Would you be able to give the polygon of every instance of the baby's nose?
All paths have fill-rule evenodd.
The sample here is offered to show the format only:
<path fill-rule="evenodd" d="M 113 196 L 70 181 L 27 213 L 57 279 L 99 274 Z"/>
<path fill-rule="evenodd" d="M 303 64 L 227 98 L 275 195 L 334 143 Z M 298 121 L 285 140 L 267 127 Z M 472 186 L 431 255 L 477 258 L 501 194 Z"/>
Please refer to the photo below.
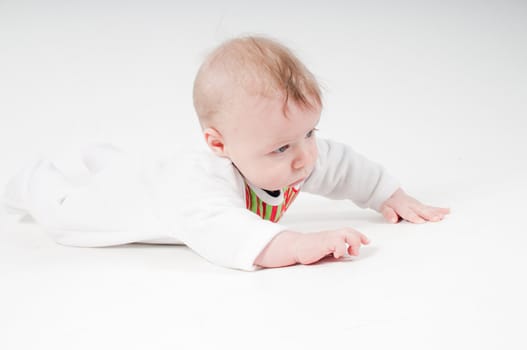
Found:
<path fill-rule="evenodd" d="M 305 150 L 300 150 L 296 156 L 293 162 L 292 167 L 295 169 L 300 169 L 306 166 L 307 163 L 309 158 L 309 153 Z"/>

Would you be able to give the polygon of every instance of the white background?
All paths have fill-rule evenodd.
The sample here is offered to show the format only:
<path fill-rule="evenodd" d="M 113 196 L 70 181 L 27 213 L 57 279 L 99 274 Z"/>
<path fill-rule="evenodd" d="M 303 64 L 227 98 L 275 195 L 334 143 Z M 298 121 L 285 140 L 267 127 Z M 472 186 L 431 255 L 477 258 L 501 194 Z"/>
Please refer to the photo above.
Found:
<path fill-rule="evenodd" d="M 184 247 L 136 245 L 99 249 L 68 248 L 55 244 L 34 224 L 3 215 L 0 224 L 0 348 L 5 350 L 38 348 L 127 349 L 283 348 L 438 349 L 525 349 L 527 239 L 525 230 L 527 93 L 527 4 L 523 1 L 259 1 L 0 1 L 0 186 L 34 153 L 53 152 L 69 145 L 95 141 L 110 141 L 142 157 L 161 157 L 202 144 L 192 106 L 191 91 L 194 74 L 207 52 L 225 39 L 242 34 L 266 34 L 290 46 L 322 82 L 325 97 L 320 135 L 352 144 L 358 151 L 381 163 L 400 179 L 407 191 L 424 202 L 452 207 L 452 215 L 439 224 L 385 224 L 378 214 L 344 203 L 302 195 L 283 221 L 305 231 L 351 226 L 367 234 L 373 242 L 358 259 L 246 273 L 213 266 Z"/>

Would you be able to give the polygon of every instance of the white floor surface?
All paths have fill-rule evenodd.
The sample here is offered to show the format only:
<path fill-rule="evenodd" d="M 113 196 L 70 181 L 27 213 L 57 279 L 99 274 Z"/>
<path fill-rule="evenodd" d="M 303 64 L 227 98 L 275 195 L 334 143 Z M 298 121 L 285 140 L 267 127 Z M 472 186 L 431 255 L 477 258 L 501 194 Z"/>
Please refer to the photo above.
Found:
<path fill-rule="evenodd" d="M 386 224 L 376 212 L 362 210 L 347 202 L 337 202 L 302 194 L 287 214 L 283 222 L 306 232 L 345 226 L 355 227 L 373 239 L 358 258 L 341 261 L 326 260 L 314 265 L 244 272 L 214 266 L 183 246 L 136 245 L 108 248 L 72 248 L 55 244 L 33 223 L 4 213 L 0 218 L 0 349 L 319 349 L 323 348 L 376 349 L 526 349 L 527 301 L 527 204 L 527 5 L 524 1 L 390 2 L 329 1 L 323 4 L 272 1 L 256 5 L 245 2 L 118 2 L 0 1 L 0 186 L 34 153 L 56 149 L 72 142 L 103 140 L 116 143 L 144 157 L 169 154 L 191 142 L 200 142 L 190 96 L 193 76 L 205 52 L 225 38 L 243 33 L 265 33 L 291 46 L 325 86 L 325 106 L 320 135 L 348 142 L 362 153 L 386 166 L 404 185 L 405 190 L 423 202 L 451 207 L 453 213 L 440 224 Z"/>

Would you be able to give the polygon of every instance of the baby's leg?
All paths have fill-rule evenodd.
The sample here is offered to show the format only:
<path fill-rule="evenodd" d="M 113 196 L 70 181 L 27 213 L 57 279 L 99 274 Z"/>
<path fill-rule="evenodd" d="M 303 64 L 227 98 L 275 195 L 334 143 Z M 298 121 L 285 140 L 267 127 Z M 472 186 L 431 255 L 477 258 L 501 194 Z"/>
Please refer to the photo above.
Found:
<path fill-rule="evenodd" d="M 60 182 L 65 186 L 54 186 L 57 188 L 68 187 L 64 184 L 77 185 L 90 182 L 94 174 L 99 172 L 113 164 L 119 163 L 119 159 L 124 157 L 124 153 L 110 145 L 91 145 L 81 149 L 74 147 L 65 147 L 64 151 L 48 156 L 43 155 L 37 156 L 27 162 L 17 174 L 7 184 L 4 196 L 4 201 L 9 211 L 17 212 L 28 212 L 28 187 L 31 181 L 38 181 L 41 174 L 55 174 L 56 176 L 49 180 L 50 184 Z M 49 162 L 47 167 L 42 163 Z"/>
<path fill-rule="evenodd" d="M 82 155 L 82 159 L 86 167 L 89 171 L 93 173 L 97 173 L 108 167 L 122 162 L 127 159 L 127 155 L 122 151 L 116 147 L 110 144 L 96 144 L 85 147 L 81 150 Z"/>
<path fill-rule="evenodd" d="M 161 229 L 155 213 L 155 204 L 152 200 L 153 196 L 138 167 L 129 162 L 114 149 L 100 148 L 90 153 L 80 152 L 75 155 L 64 156 L 53 159 L 41 159 L 25 169 L 21 174 L 11 181 L 8 187 L 7 196 L 11 198 L 11 203 L 17 203 L 18 208 L 27 211 L 58 243 L 77 246 L 104 246 L 122 244 L 152 239 L 158 237 Z"/>

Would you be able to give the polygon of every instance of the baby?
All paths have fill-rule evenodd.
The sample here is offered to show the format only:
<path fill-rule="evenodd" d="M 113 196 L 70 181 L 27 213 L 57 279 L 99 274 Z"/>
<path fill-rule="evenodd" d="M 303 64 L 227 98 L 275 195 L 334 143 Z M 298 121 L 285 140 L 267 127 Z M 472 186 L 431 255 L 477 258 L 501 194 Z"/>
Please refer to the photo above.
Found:
<path fill-rule="evenodd" d="M 196 78 L 194 88 L 194 103 L 207 144 L 214 154 L 229 160 L 246 182 L 245 200 L 247 208 L 263 218 L 274 222 L 278 221 L 301 189 L 332 198 L 349 198 L 359 205 L 380 211 L 389 222 L 396 223 L 401 218 L 414 223 L 442 220 L 449 210 L 425 205 L 407 195 L 381 167 L 353 152 L 349 147 L 326 140 L 316 140 L 316 127 L 320 119 L 322 106 L 320 89 L 313 75 L 286 47 L 269 39 L 258 37 L 247 37 L 226 42 L 214 51 L 203 64 Z M 350 227 L 308 234 L 296 232 L 285 229 L 272 238 L 255 260 L 255 265 L 266 267 L 279 267 L 298 263 L 307 264 L 313 263 L 330 254 L 339 259 L 346 254 L 358 255 L 360 246 L 369 242 L 366 236 Z"/>
<path fill-rule="evenodd" d="M 297 264 L 311 264 L 329 255 L 339 258 L 347 255 L 358 255 L 361 245 L 369 243 L 367 236 L 351 228 L 309 233 L 295 232 L 277 223 L 301 190 L 336 199 L 350 199 L 358 205 L 380 211 L 389 222 L 395 223 L 402 219 L 415 223 L 442 220 L 450 209 L 427 206 L 407 195 L 383 168 L 353 151 L 349 146 L 315 137 L 322 107 L 321 93 L 315 78 L 286 47 L 270 39 L 259 37 L 245 37 L 227 41 L 213 51 L 201 66 L 194 83 L 194 104 L 206 143 L 212 152 L 196 152 L 159 162 L 150 167 L 139 165 L 123 152 L 110 145 L 94 145 L 58 158 L 41 158 L 24 168 L 7 186 L 5 200 L 8 207 L 29 214 L 59 243 L 72 246 L 97 247 L 139 242 L 150 243 L 184 243 L 204 258 L 219 265 L 246 270 L 254 270 L 260 267 L 279 267 Z"/>

